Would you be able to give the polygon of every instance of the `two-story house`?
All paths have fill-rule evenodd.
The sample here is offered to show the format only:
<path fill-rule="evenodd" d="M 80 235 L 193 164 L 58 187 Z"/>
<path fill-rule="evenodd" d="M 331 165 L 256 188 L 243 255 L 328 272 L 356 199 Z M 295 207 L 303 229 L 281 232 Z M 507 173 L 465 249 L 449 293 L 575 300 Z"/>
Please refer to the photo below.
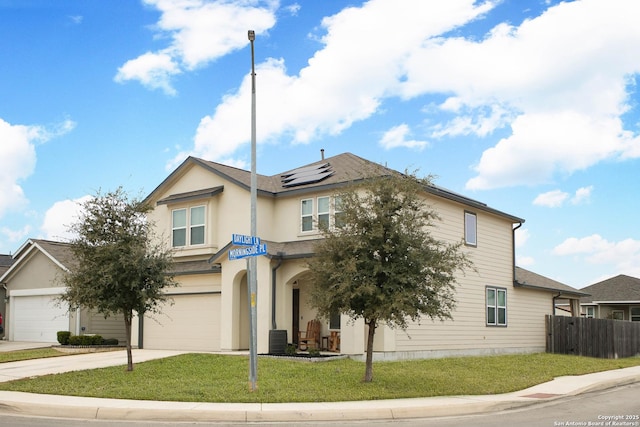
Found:
<path fill-rule="evenodd" d="M 250 234 L 250 172 L 189 156 L 145 199 L 155 207 L 150 216 L 167 243 L 175 249 L 176 277 L 181 286 L 169 290 L 173 304 L 165 306 L 162 314 L 141 318 L 133 339 L 140 347 L 208 351 L 248 349 L 249 343 L 246 260 L 229 260 L 232 234 Z M 579 298 L 567 287 L 557 289 L 547 283 L 543 286 L 515 282 L 514 233 L 525 220 L 492 208 L 482 203 L 434 185 L 424 188 L 424 196 L 442 218 L 431 231 L 435 237 L 450 242 L 462 242 L 477 269 L 460 275 L 457 288 L 457 307 L 452 320 L 412 322 L 406 331 L 380 327 L 376 334 L 376 358 L 408 358 L 458 354 L 483 354 L 545 351 L 545 315 L 554 312 L 554 297 Z M 268 353 L 271 330 L 287 331 L 288 342 L 295 342 L 299 332 L 317 314 L 307 304 L 309 277 L 306 262 L 313 254 L 315 241 L 320 238 L 318 222 L 331 224 L 337 214 L 333 196 L 337 189 L 370 173 L 389 174 L 389 169 L 348 153 L 310 163 L 281 174 L 257 177 L 257 234 L 267 246 L 267 254 L 257 258 L 257 352 Z M 365 327 L 362 321 L 350 322 L 343 315 L 322 323 L 322 337 L 340 333 L 340 353 L 361 356 L 365 350 Z"/>

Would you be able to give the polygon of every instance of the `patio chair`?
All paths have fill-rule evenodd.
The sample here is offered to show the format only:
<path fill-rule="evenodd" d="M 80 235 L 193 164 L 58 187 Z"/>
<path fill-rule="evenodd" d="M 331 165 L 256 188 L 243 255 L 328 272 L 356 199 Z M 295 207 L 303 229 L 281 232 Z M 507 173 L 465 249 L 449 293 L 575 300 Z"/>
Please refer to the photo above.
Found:
<path fill-rule="evenodd" d="M 298 349 L 302 351 L 310 348 L 314 348 L 319 349 L 320 347 L 321 324 L 319 320 L 313 319 L 315 320 L 310 320 L 307 324 L 307 331 L 299 331 L 298 336 Z"/>

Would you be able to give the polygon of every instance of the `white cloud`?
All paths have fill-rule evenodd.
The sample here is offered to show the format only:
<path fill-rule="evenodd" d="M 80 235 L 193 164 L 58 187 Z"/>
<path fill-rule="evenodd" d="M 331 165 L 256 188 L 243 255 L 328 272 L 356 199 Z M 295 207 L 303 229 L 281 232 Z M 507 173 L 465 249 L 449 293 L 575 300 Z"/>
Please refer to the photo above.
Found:
<path fill-rule="evenodd" d="M 74 129 L 76 123 L 69 119 L 50 127 L 17 125 L 13 125 L 0 118 L 0 218 L 9 210 L 18 211 L 26 206 L 28 202 L 20 183 L 28 178 L 34 171 L 36 163 L 36 144 L 43 143 L 60 136 Z M 7 234 L 8 230 L 2 233 Z"/>
<path fill-rule="evenodd" d="M 598 234 L 594 234 L 583 238 L 569 238 L 554 248 L 552 254 L 560 256 L 584 256 L 587 262 L 593 264 L 608 264 L 612 266 L 618 274 L 625 274 L 640 277 L 640 240 L 631 239 L 631 238 L 616 242 L 610 242 Z"/>
<path fill-rule="evenodd" d="M 534 199 L 533 204 L 535 205 L 549 207 L 559 207 L 569 198 L 569 194 L 560 190 L 554 190 L 539 195 Z"/>
<path fill-rule="evenodd" d="M 69 232 L 69 228 L 73 223 L 77 221 L 82 210 L 82 204 L 92 197 L 87 195 L 77 199 L 59 201 L 55 203 L 46 211 L 41 229 L 44 234 L 46 239 L 61 241 L 68 240 L 74 236 Z"/>
<path fill-rule="evenodd" d="M 555 190 L 540 194 L 534 199 L 533 204 L 535 205 L 553 208 L 562 206 L 565 202 L 569 201 L 574 205 L 584 204 L 589 202 L 593 190 L 593 186 L 583 187 L 578 189 L 572 197 L 569 193 L 559 190 Z"/>
<path fill-rule="evenodd" d="M 121 83 L 130 80 L 138 80 L 145 86 L 151 89 L 162 89 L 167 95 L 175 95 L 177 91 L 170 85 L 170 77 L 181 72 L 178 65 L 174 62 L 170 55 L 163 53 L 154 53 L 148 52 L 136 58 L 128 61 L 119 69 L 114 81 Z"/>
<path fill-rule="evenodd" d="M 527 256 L 516 256 L 516 265 L 520 267 L 529 267 L 535 265 L 535 260 L 533 257 Z"/>
<path fill-rule="evenodd" d="M 378 144 L 387 150 L 400 147 L 422 149 L 428 146 L 428 142 L 425 141 L 406 139 L 411 134 L 411 130 L 407 124 L 404 123 L 394 127 L 385 132 Z"/>
<path fill-rule="evenodd" d="M 366 119 L 376 113 L 385 97 L 402 95 L 400 82 L 405 76 L 405 63 L 411 52 L 420 48 L 421 42 L 473 20 L 492 7 L 490 2 L 477 5 L 471 0 L 461 0 L 442 2 L 370 0 L 360 7 L 348 7 L 335 15 L 322 19 L 321 28 L 326 32 L 319 40 L 323 45 L 297 75 L 288 75 L 283 59 L 270 59 L 257 66 L 258 83 L 257 120 L 258 142 L 262 143 L 281 138 L 296 143 L 306 143 L 326 135 L 337 135 L 355 122 Z M 247 75 L 236 93 L 225 97 L 213 114 L 202 119 L 195 136 L 193 149 L 178 154 L 171 164 L 177 164 L 190 154 L 216 160 L 229 157 L 243 144 L 249 142 L 250 136 L 245 126 L 229 126 L 229 123 L 250 123 L 250 79 Z"/>
<path fill-rule="evenodd" d="M 447 95 L 438 112 L 443 116 L 430 115 L 431 138 L 475 135 L 486 138 L 498 129 L 509 134 L 485 151 L 474 168 L 477 175 L 467 182 L 467 189 L 483 189 L 550 182 L 557 173 L 570 174 L 605 160 L 640 157 L 640 137 L 625 128 L 620 116 L 629 110 L 630 76 L 640 72 L 640 56 L 635 54 L 640 41 L 640 29 L 632 12 L 640 8 L 634 0 L 586 0 L 556 4 L 543 13 L 516 26 L 500 23 L 482 38 L 467 39 L 449 34 L 464 33 L 465 25 L 486 15 L 499 3 L 494 1 L 452 0 L 445 2 L 370 0 L 358 7 L 349 7 L 322 20 L 318 41 L 322 46 L 299 72 L 288 74 L 284 59 L 270 59 L 258 66 L 258 141 L 262 143 L 276 140 L 302 144 L 327 135 L 338 134 L 352 125 L 382 111 L 388 98 L 407 100 L 432 95 Z M 246 76 L 237 92 L 225 97 L 212 114 L 202 119 L 194 139 L 194 147 L 179 154 L 174 163 L 191 154 L 217 160 L 230 157 L 250 137 L 244 126 L 229 126 L 229 123 L 249 123 L 249 80 Z M 148 0 L 164 13 L 157 27 L 173 39 L 167 50 L 183 71 L 246 45 L 245 34 L 237 35 L 239 44 L 229 43 L 215 53 L 204 51 L 196 41 L 205 31 L 183 18 L 205 6 L 199 1 L 188 2 L 189 6 L 169 6 L 171 2 Z M 215 1 L 207 5 L 217 10 L 221 5 Z M 264 9 L 273 20 L 273 9 Z M 223 25 L 215 31 L 228 31 Z"/>
<path fill-rule="evenodd" d="M 621 0 L 613 1 L 586 0 L 558 4 L 537 18 L 526 21 L 519 27 L 500 26 L 485 40 L 478 42 L 456 39 L 440 40 L 422 61 L 437 61 L 439 65 L 423 73 L 422 78 L 436 88 L 450 86 L 462 103 L 473 107 L 498 103 L 517 117 L 511 124 L 511 135 L 499 141 L 497 145 L 485 151 L 476 168 L 477 176 L 466 183 L 468 189 L 482 189 L 547 182 L 557 173 L 570 173 L 587 168 L 605 159 L 637 157 L 640 153 L 640 138 L 624 129 L 620 116 L 629 109 L 627 86 L 631 75 L 640 71 L 640 60 L 633 53 L 640 40 L 640 29 L 634 22 L 632 10 L 639 11 L 637 2 Z M 466 71 L 454 59 L 449 67 L 444 61 L 445 56 L 467 63 Z"/>
<path fill-rule="evenodd" d="M 118 71 L 115 80 L 120 83 L 130 80 L 136 80 L 150 89 L 160 89 L 173 96 L 176 92 L 171 83 L 172 77 L 185 71 L 189 71 L 208 63 L 248 44 L 247 29 L 254 29 L 259 36 L 275 25 L 274 13 L 278 5 L 278 0 L 232 2 L 221 0 L 212 1 L 198 0 L 143 0 L 146 4 L 161 11 L 161 16 L 154 28 L 158 37 L 169 38 L 170 42 L 167 47 L 157 52 L 148 52 L 126 62 Z"/>
<path fill-rule="evenodd" d="M 516 230 L 515 235 L 515 246 L 516 248 L 520 248 L 524 246 L 527 242 L 531 236 L 530 231 L 526 228 L 520 228 Z"/>
<path fill-rule="evenodd" d="M 589 186 L 587 187 L 583 187 L 578 189 L 575 194 L 571 201 L 572 204 L 576 205 L 586 203 L 588 203 L 590 199 L 591 195 L 593 191 L 593 186 Z"/>
<path fill-rule="evenodd" d="M 24 241 L 29 234 L 30 234 L 32 229 L 30 225 L 25 225 L 22 229 L 16 230 L 11 229 L 7 227 L 0 228 L 0 234 L 5 237 L 3 239 L 5 244 L 10 243 L 12 244 Z"/>

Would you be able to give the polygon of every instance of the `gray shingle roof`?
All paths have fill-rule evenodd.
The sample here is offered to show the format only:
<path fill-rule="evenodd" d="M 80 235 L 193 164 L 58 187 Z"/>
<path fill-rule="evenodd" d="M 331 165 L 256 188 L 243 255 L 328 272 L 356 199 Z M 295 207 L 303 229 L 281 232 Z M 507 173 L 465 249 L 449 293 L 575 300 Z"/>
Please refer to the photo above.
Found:
<path fill-rule="evenodd" d="M 323 180 L 293 187 L 284 187 L 281 176 L 291 171 L 285 171 L 272 176 L 268 176 L 257 174 L 257 192 L 264 196 L 278 197 L 336 188 L 374 176 L 383 176 L 400 173 L 393 170 L 350 153 L 343 153 L 338 155 L 307 164 L 300 167 L 318 166 L 326 163 L 330 163 L 333 174 Z M 245 170 L 193 157 L 189 157 L 183 164 L 194 162 L 202 166 L 206 169 L 249 190 L 251 173 Z M 425 188 L 428 193 L 454 201 L 507 218 L 514 223 L 523 223 L 524 219 L 505 213 L 487 206 L 486 204 L 435 185 L 431 185 Z M 172 173 L 164 182 L 169 181 Z"/>
<path fill-rule="evenodd" d="M 629 301 L 640 302 L 640 279 L 625 275 L 619 275 L 594 284 L 584 288 L 582 290 L 591 295 L 588 297 L 581 298 L 581 303 L 600 302 L 618 302 Z"/>
<path fill-rule="evenodd" d="M 547 290 L 555 293 L 559 293 L 563 296 L 567 296 L 580 297 L 588 294 L 583 290 L 578 290 L 570 286 L 530 271 L 516 266 L 515 273 L 516 282 L 514 286 L 543 290 Z"/>
<path fill-rule="evenodd" d="M 75 259 L 71 250 L 71 247 L 69 243 L 59 242 L 47 240 L 37 239 L 31 239 L 31 241 L 38 245 L 43 250 L 65 267 L 65 268 L 70 269 L 75 264 Z"/>

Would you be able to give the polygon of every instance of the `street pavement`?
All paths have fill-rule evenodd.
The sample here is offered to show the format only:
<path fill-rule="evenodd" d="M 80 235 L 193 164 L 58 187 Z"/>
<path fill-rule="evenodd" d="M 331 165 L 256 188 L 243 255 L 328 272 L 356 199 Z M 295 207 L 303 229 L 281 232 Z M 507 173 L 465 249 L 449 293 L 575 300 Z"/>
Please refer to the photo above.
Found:
<path fill-rule="evenodd" d="M 517 392 L 497 395 L 440 397 L 348 402 L 291 403 L 215 403 L 142 401 L 119 399 L 106 399 L 0 391 L 0 412 L 25 415 L 88 419 L 178 421 L 209 422 L 219 421 L 236 422 L 329 421 L 422 418 L 460 415 L 507 410 L 565 397 L 640 381 L 640 366 L 579 376 L 567 376 Z M 120 365 L 126 365 L 126 351 L 116 351 L 65 356 L 0 364 L 0 382 L 17 379 L 50 374 Z M 135 363 L 187 353 L 177 351 L 133 349 Z M 10 346 L 17 350 L 21 343 L 0 342 L 0 351 L 5 351 Z M 42 342 L 39 346 L 51 346 Z"/>

